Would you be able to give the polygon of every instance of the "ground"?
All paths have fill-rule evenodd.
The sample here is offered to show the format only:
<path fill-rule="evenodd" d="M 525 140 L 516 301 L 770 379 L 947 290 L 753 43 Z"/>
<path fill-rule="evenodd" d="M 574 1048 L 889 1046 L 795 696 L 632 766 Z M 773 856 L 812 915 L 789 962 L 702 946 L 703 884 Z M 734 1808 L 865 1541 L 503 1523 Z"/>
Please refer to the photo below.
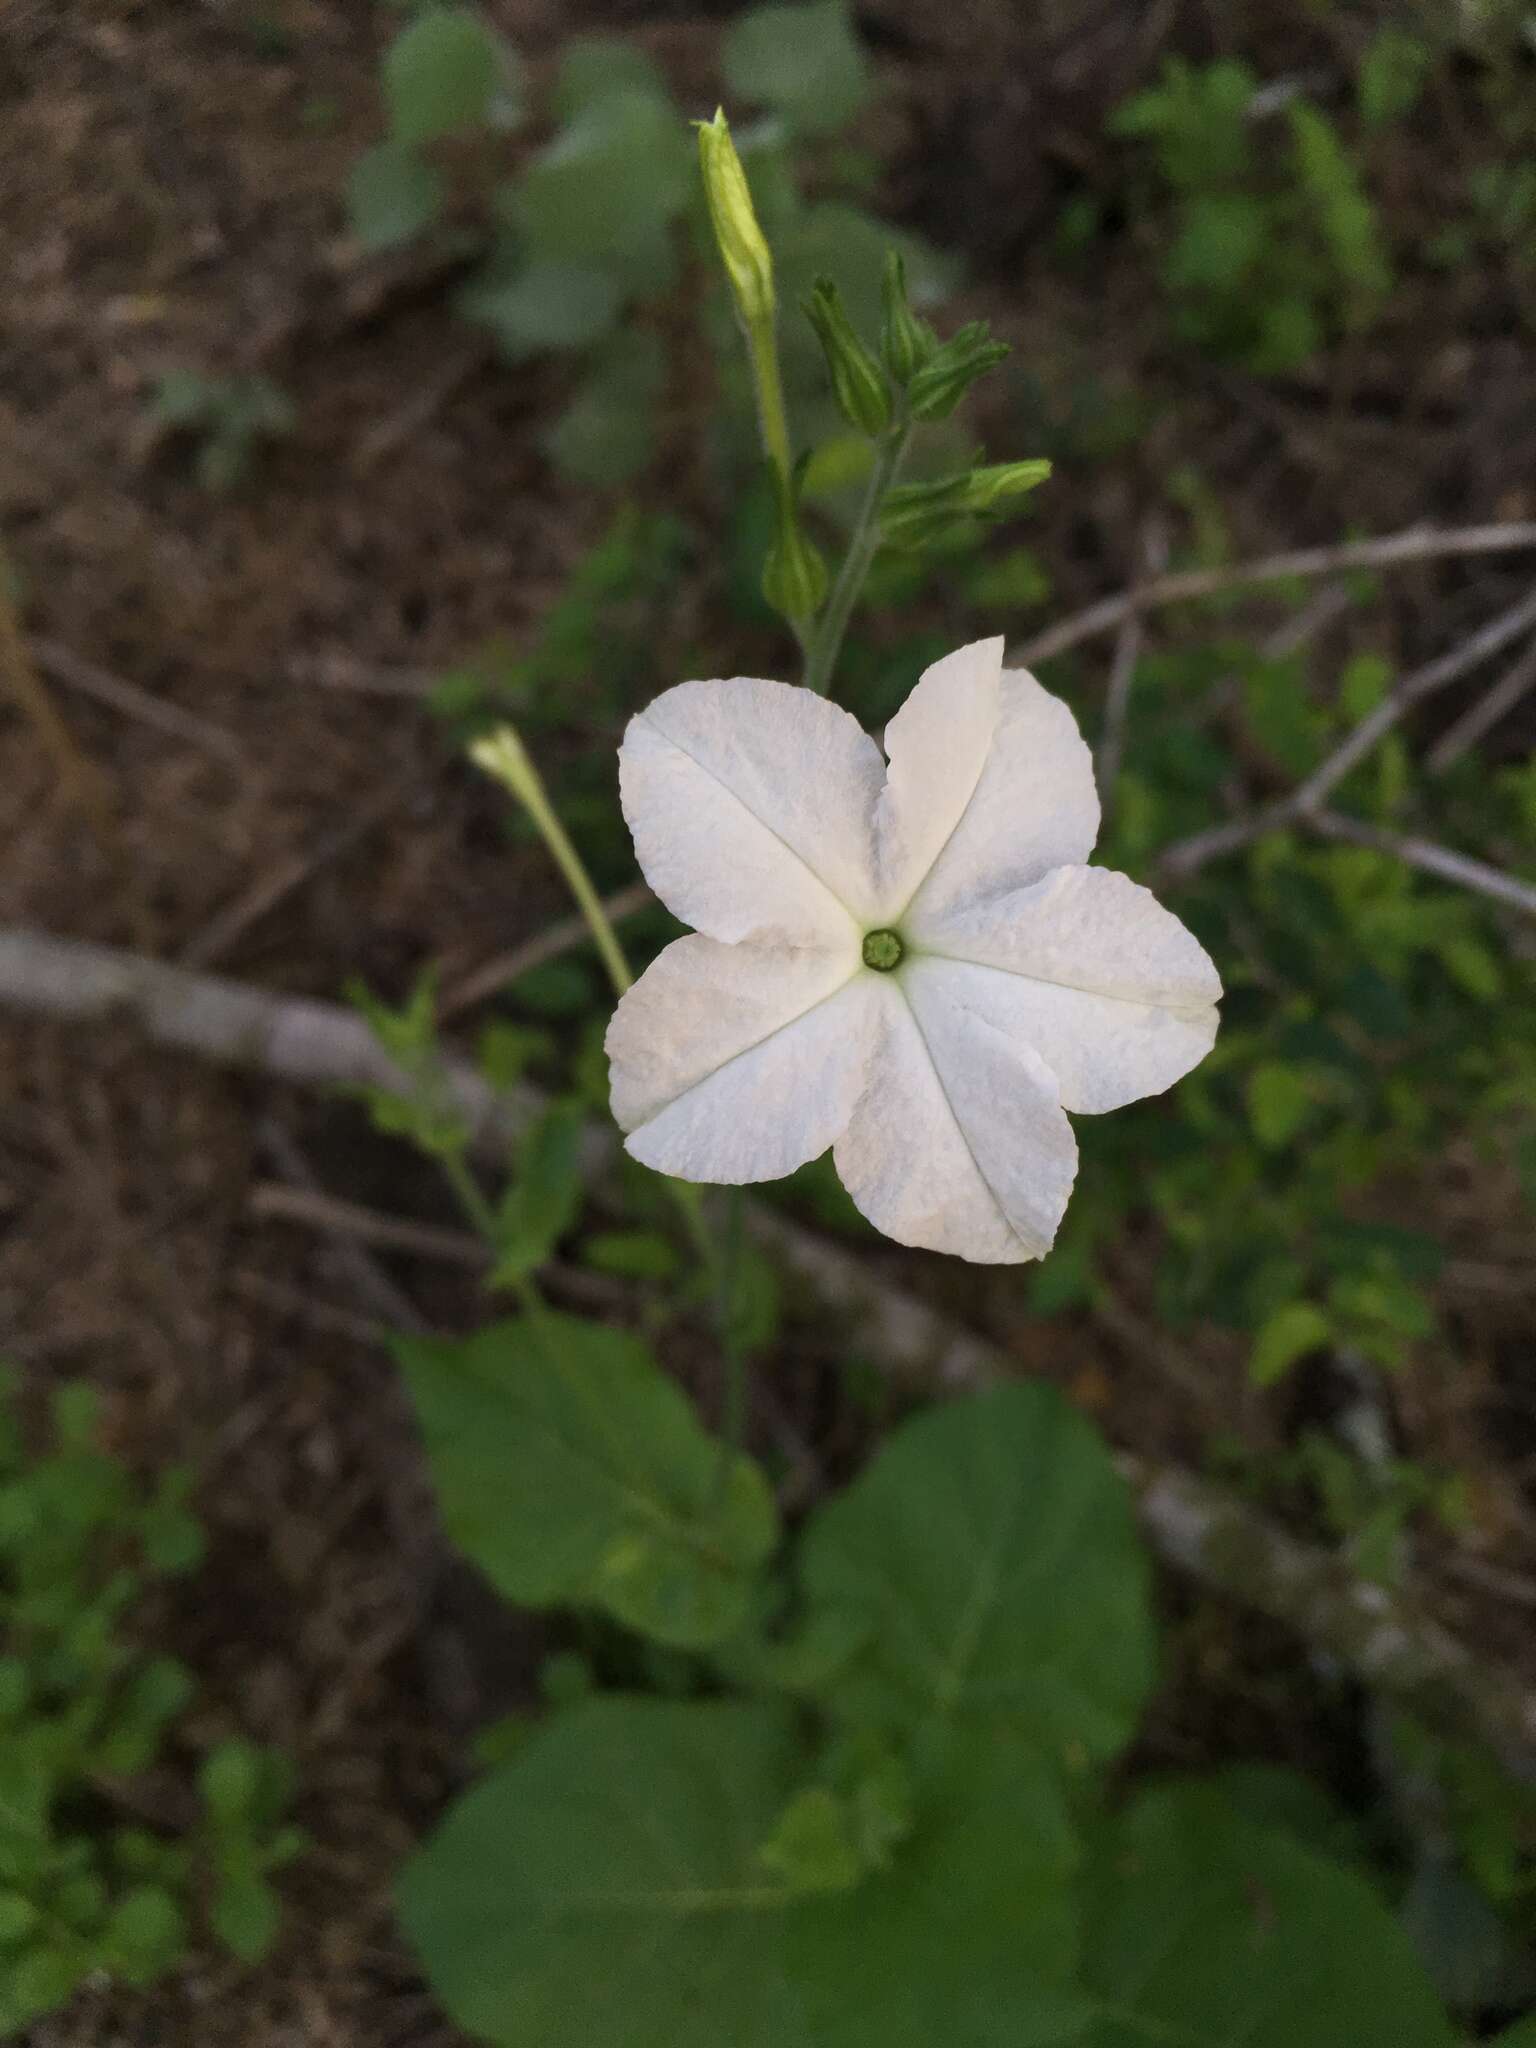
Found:
<path fill-rule="evenodd" d="M 11 280 L 0 315 L 0 513 L 42 679 L 67 733 L 72 776 L 35 724 L 4 710 L 0 917 L 330 998 L 355 974 L 396 993 L 429 961 L 451 980 L 564 912 L 541 861 L 506 849 L 490 790 L 451 752 L 419 701 L 419 680 L 489 634 L 524 640 L 609 508 L 552 477 L 533 439 L 557 376 L 500 369 L 446 313 L 440 276 L 413 259 L 363 260 L 345 239 L 338 193 L 348 163 L 378 131 L 372 65 L 389 17 L 363 0 L 71 8 L 13 0 L 0 33 L 0 198 Z M 194 1745 L 237 1725 L 294 1751 L 314 1850 L 288 1879 L 288 1934 L 255 1978 L 209 1960 L 148 1999 L 92 1998 L 33 2032 L 36 2046 L 444 2048 L 456 2038 L 426 1998 L 388 1915 L 388 1875 L 462 1771 L 467 1734 L 526 1689 L 539 1641 L 444 1555 L 371 1297 L 323 1234 L 252 1212 L 260 1183 L 306 1176 L 333 1193 L 443 1223 L 431 1184 L 369 1133 L 357 1110 L 207 1071 L 104 1032 L 77 1038 L 11 1019 L 0 1030 L 0 1344 L 41 1385 L 81 1371 L 106 1392 L 112 1438 L 136 1465 L 193 1458 L 213 1542 L 206 1574 L 162 1619 L 208 1689 Z M 1209 50 L 1240 31 L 1214 8 L 872 2 L 857 11 L 888 87 L 876 124 L 889 210 L 972 257 L 974 309 L 990 312 L 1056 401 L 1093 375 L 1122 390 L 1167 369 L 1133 262 L 1064 278 L 1044 254 L 1057 208 L 1104 151 L 1103 117 L 1170 37 Z M 1202 373 L 1142 444 L 1041 517 L 1063 609 L 1126 581 L 1152 480 L 1195 453 L 1245 553 L 1413 523 L 1536 515 L 1532 343 L 1476 275 L 1343 361 L 1331 386 Z M 1431 1194 L 1464 1254 L 1450 1281 L 1472 1364 L 1451 1386 L 1412 1372 L 1398 1391 L 1405 1445 L 1466 1466 L 1528 1555 L 1536 1478 L 1536 1388 L 1505 1368 L 1533 1301 L 1498 1276 L 1519 1268 L 1507 1193 L 1455 1158 Z M 1044 1354 L 999 1293 L 913 1260 L 904 1267 L 1065 1382 L 1120 1440 L 1150 1456 L 1193 1456 L 1213 1434 L 1275 1442 L 1288 1417 L 1244 1386 L 1221 1347 L 1137 1379 L 1113 1333 L 1085 1323 Z M 1254 1746 L 1331 1768 L 1322 1680 L 1287 1677 L 1281 1704 L 1318 1685 L 1313 1732 L 1286 1735 L 1268 1633 L 1169 1586 L 1173 1678 L 1151 1742 L 1174 1760 Z M 273 375 L 294 398 L 300 424 L 247 490 L 211 499 L 176 442 L 146 424 L 154 377 L 176 364 Z M 492 9 L 536 69 L 573 27 L 624 25 L 650 41 L 684 89 L 708 95 L 717 9 L 513 0 Z M 1381 633 L 1404 654 L 1437 645 L 1518 594 L 1520 569 L 1488 565 L 1415 569 L 1386 592 Z M 1496 1593 L 1453 1558 L 1431 1578 L 1439 1612 L 1533 1674 L 1529 1580 L 1509 1577 Z M 390 1258 L 388 1273 L 427 1320 L 466 1323 L 475 1308 L 465 1277 L 429 1261 Z M 1434 182 L 1406 159 L 1392 199 L 1406 220 L 1433 218 Z M 1272 72 L 1315 59 L 1320 29 L 1272 30 Z M 816 1371 L 787 1362 L 778 1397 L 799 1415 L 820 1399 Z M 107 701 L 102 673 L 150 701 Z"/>

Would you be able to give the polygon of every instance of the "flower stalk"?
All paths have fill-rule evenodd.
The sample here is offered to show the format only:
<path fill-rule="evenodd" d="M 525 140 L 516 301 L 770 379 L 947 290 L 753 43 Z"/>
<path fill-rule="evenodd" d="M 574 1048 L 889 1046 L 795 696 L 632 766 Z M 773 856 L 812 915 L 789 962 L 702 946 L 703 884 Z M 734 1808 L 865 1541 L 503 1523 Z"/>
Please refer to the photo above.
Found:
<path fill-rule="evenodd" d="M 851 618 L 882 537 L 882 512 L 888 495 L 896 481 L 911 435 L 911 421 L 902 413 L 877 445 L 875 458 L 846 553 L 826 603 L 815 624 L 807 646 L 802 680 L 805 687 L 819 695 L 827 694 Z"/>

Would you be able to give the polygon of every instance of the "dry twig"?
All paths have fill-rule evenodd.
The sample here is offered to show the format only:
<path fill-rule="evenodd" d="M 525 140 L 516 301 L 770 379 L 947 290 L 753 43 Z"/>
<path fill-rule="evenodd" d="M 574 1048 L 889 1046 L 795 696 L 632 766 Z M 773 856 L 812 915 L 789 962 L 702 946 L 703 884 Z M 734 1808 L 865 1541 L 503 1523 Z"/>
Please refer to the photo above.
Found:
<path fill-rule="evenodd" d="M 1046 630 L 1008 656 L 1010 665 L 1030 667 L 1100 634 L 1115 630 L 1128 615 L 1249 585 L 1337 574 L 1353 569 L 1398 567 L 1444 557 L 1536 550 L 1536 522 L 1511 522 L 1454 530 L 1416 528 L 1400 534 L 1332 546 L 1299 550 L 1229 567 L 1181 571 L 1153 579 L 1106 598 Z"/>
<path fill-rule="evenodd" d="M 510 985 L 522 975 L 590 939 L 592 931 L 584 915 L 577 913 L 556 922 L 520 945 L 484 963 L 443 995 L 438 1006 L 439 1023 L 446 1022 Z M 601 906 L 610 923 L 618 924 L 657 900 L 646 883 L 636 881 L 606 898 Z"/>
<path fill-rule="evenodd" d="M 1536 918 L 1536 888 L 1497 868 L 1424 839 L 1392 833 L 1339 813 L 1326 810 L 1306 814 L 1304 822 L 1320 835 L 1390 855 L 1419 870 L 1488 897 Z"/>
<path fill-rule="evenodd" d="M 46 638 L 34 638 L 30 647 L 39 667 L 56 681 L 73 688 L 129 718 L 196 747 L 242 775 L 247 769 L 246 749 L 233 733 L 201 719 L 80 657 L 61 643 Z"/>
<path fill-rule="evenodd" d="M 1287 796 L 1175 843 L 1158 857 L 1157 870 L 1161 875 L 1185 878 L 1214 859 L 1243 848 L 1270 831 L 1313 819 L 1338 785 L 1415 704 L 1464 675 L 1536 625 L 1536 592 L 1531 593 L 1445 654 L 1401 680 L 1393 691 L 1351 729 L 1350 733 L 1306 779 Z"/>
<path fill-rule="evenodd" d="M 1516 662 L 1480 699 L 1466 710 L 1438 739 L 1427 755 L 1426 766 L 1431 774 L 1442 774 L 1504 718 L 1536 683 L 1536 640 L 1533 640 Z"/>

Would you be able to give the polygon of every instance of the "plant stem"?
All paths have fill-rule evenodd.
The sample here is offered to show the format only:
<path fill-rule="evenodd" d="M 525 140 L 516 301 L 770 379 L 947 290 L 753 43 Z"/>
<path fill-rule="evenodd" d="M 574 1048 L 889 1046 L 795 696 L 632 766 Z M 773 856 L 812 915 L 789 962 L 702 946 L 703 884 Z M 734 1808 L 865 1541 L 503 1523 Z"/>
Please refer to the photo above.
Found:
<path fill-rule="evenodd" d="M 904 458 L 912 430 L 910 421 L 898 420 L 880 443 L 845 557 L 828 599 L 812 633 L 803 676 L 804 686 L 818 694 L 827 694 L 847 629 L 880 540 L 880 511 Z"/>
<path fill-rule="evenodd" d="M 477 1233 L 494 1251 L 498 1235 L 494 1211 L 468 1165 L 462 1151 L 450 1150 L 438 1154 L 444 1172 L 466 1217 Z"/>
<path fill-rule="evenodd" d="M 783 487 L 789 489 L 793 470 L 774 321 L 768 318 L 743 323 L 753 377 L 762 446 Z"/>

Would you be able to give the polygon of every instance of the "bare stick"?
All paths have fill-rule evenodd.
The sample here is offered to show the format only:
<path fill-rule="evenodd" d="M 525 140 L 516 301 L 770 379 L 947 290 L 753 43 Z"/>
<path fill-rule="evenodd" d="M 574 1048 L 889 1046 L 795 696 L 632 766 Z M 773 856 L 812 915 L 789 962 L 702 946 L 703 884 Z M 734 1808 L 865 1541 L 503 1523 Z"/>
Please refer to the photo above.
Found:
<path fill-rule="evenodd" d="M 363 1300 L 394 1327 L 418 1334 L 425 1332 L 426 1324 L 413 1302 L 403 1293 L 356 1235 L 337 1229 L 333 1218 L 324 1227 L 337 1262 Z M 292 1193 L 307 1197 L 311 1206 L 327 1202 L 317 1178 L 300 1148 L 275 1118 L 265 1118 L 258 1133 L 262 1145 L 289 1180 L 296 1184 Z"/>
<path fill-rule="evenodd" d="M 1050 628 L 1009 655 L 1010 665 L 1030 667 L 1097 635 L 1115 630 L 1127 615 L 1248 585 L 1335 574 L 1356 568 L 1390 568 L 1445 557 L 1536 550 L 1536 522 L 1513 522 L 1455 530 L 1411 529 L 1403 533 L 1339 545 L 1299 550 L 1229 567 L 1175 572 L 1108 597 Z"/>
<path fill-rule="evenodd" d="M 1536 640 L 1533 640 L 1521 656 L 1497 683 L 1451 725 L 1430 750 L 1426 760 L 1427 769 L 1432 774 L 1443 773 L 1484 737 L 1521 699 L 1536 683 Z"/>
<path fill-rule="evenodd" d="M 1117 1461 L 1136 1493 L 1146 1538 L 1165 1560 L 1196 1580 L 1272 1615 L 1374 1685 L 1414 1695 L 1422 1708 L 1489 1741 L 1513 1764 L 1529 1769 L 1536 1758 L 1536 1696 L 1418 1612 L 1409 1596 L 1358 1579 L 1333 1552 L 1303 1543 L 1205 1481 L 1123 1455 Z M 404 1084 L 358 1017 L 334 1005 L 290 999 L 98 947 L 13 928 L 0 928 L 0 1005 L 61 1020 L 134 1021 L 153 1042 L 315 1085 Z M 774 1213 L 749 1211 L 751 1232 L 895 1375 L 918 1387 L 970 1387 L 1013 1376 L 1014 1363 L 999 1349 L 888 1282 L 857 1256 Z M 542 1099 L 526 1088 L 497 1095 L 473 1069 L 452 1062 L 447 1077 L 484 1150 L 497 1157 L 537 1111 Z M 583 1169 L 592 1184 L 611 1174 L 616 1151 L 613 1133 L 593 1128 L 583 1141 Z"/>
<path fill-rule="evenodd" d="M 233 733 L 203 720 L 80 657 L 64 645 L 48 638 L 34 638 L 30 644 L 39 668 L 56 681 L 74 689 L 136 721 L 192 745 L 242 774 L 248 766 L 245 747 Z"/>
<path fill-rule="evenodd" d="M 61 783 L 101 836 L 111 835 L 113 805 L 109 785 L 99 768 L 80 750 L 39 678 L 23 638 L 7 582 L 8 563 L 0 556 L 0 678 L 53 759 Z"/>
<path fill-rule="evenodd" d="M 468 1234 L 389 1215 L 324 1193 L 316 1187 L 267 1181 L 255 1184 L 247 1200 L 250 1212 L 255 1219 L 285 1221 L 385 1250 L 479 1272 L 489 1265 L 491 1254 L 484 1241 Z"/>
<path fill-rule="evenodd" d="M 1305 823 L 1323 836 L 1388 854 L 1408 865 L 1496 900 L 1536 918 L 1536 888 L 1497 868 L 1426 840 L 1382 830 L 1340 813 L 1325 810 L 1306 814 Z"/>
<path fill-rule="evenodd" d="M 293 855 L 253 883 L 222 910 L 184 947 L 179 957 L 183 966 L 208 966 L 227 953 L 241 936 L 313 878 L 320 870 L 352 848 L 399 807 L 418 770 L 414 767 L 406 774 L 393 778 L 356 812 L 308 848 Z"/>
<path fill-rule="evenodd" d="M 444 994 L 438 1005 L 438 1021 L 445 1022 L 493 995 L 534 968 L 592 938 L 591 928 L 584 914 L 572 914 L 514 948 L 485 963 Z M 656 900 L 647 884 L 637 881 L 603 900 L 602 909 L 610 924 L 618 924 Z"/>
<path fill-rule="evenodd" d="M 1307 817 L 1321 808 L 1333 790 L 1415 704 L 1464 675 L 1536 625 L 1536 595 L 1536 590 L 1451 650 L 1399 682 L 1395 689 L 1362 720 L 1298 788 L 1282 799 L 1175 843 L 1157 858 L 1158 873 L 1179 878 L 1193 873 L 1211 860 L 1244 847 L 1266 833 Z"/>

